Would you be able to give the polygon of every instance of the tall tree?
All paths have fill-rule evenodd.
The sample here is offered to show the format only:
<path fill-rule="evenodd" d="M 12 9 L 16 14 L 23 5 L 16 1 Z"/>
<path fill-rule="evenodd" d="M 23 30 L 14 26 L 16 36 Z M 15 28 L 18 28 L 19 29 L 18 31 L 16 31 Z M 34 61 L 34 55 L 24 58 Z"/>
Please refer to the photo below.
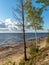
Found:
<path fill-rule="evenodd" d="M 47 9 L 47 8 L 49 5 L 49 0 L 36 0 L 36 3 L 41 4 L 42 4 L 43 10 Z"/>
<path fill-rule="evenodd" d="M 20 21 L 23 28 L 23 35 L 24 47 L 24 58 L 26 62 L 27 58 L 26 51 L 26 46 L 25 35 L 25 31 L 24 18 L 24 0 L 17 0 L 16 2 L 17 2 L 15 10 L 14 8 L 14 13 L 16 20 L 17 18 L 19 22 Z"/>
<path fill-rule="evenodd" d="M 21 0 L 22 8 L 22 15 L 23 27 L 23 31 L 24 43 L 24 54 L 25 62 L 27 60 L 26 51 L 26 46 L 25 35 L 25 30 L 24 19 L 24 9 L 23 0 Z"/>
<path fill-rule="evenodd" d="M 36 9 L 36 8 L 32 6 L 33 2 L 31 0 L 27 0 L 25 5 L 25 9 L 27 13 L 26 21 L 30 23 L 29 28 L 31 26 L 35 31 L 36 43 L 36 48 L 37 46 L 37 29 L 42 29 L 43 21 L 42 16 L 41 18 L 42 12 L 42 8 L 41 8 L 37 10 Z"/>

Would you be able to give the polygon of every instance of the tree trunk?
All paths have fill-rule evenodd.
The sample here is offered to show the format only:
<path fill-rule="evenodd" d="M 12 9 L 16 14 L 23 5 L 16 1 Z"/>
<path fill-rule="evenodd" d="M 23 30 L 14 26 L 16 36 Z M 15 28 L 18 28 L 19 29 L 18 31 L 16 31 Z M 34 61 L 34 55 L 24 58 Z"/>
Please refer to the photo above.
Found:
<path fill-rule="evenodd" d="M 36 49 L 37 47 L 37 42 L 38 44 L 37 40 L 38 42 L 37 36 L 37 32 L 35 27 L 35 34 L 36 44 Z"/>
<path fill-rule="evenodd" d="M 38 52 L 38 43 L 37 32 L 36 27 L 35 26 L 35 33 L 36 45 L 36 52 Z"/>
<path fill-rule="evenodd" d="M 24 20 L 24 9 L 23 4 L 23 0 L 21 0 L 22 8 L 22 15 L 23 27 L 23 33 L 24 45 L 24 56 L 25 62 L 27 59 L 26 50 L 26 46 L 25 35 L 25 31 Z"/>

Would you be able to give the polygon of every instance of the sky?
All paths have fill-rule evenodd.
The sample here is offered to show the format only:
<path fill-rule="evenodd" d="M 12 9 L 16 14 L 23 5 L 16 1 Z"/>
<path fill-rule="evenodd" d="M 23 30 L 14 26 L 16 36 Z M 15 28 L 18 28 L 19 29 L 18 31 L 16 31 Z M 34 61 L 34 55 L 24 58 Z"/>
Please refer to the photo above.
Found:
<path fill-rule="evenodd" d="M 16 0 L 0 0 L 0 19 L 2 20 L 6 20 L 4 19 L 9 18 L 13 19 L 13 16 L 12 11 L 16 4 Z"/>
<path fill-rule="evenodd" d="M 0 0 L 0 21 L 4 21 L 4 22 L 8 20 L 8 21 L 10 21 L 8 22 L 9 25 L 9 22 L 11 22 L 11 23 L 15 21 L 15 19 L 12 12 L 13 11 L 13 9 L 16 6 L 16 0 Z M 49 10 L 48 11 L 45 11 L 43 13 L 44 26 L 43 27 L 44 29 L 49 29 Z M 34 5 L 35 5 L 35 2 Z M 39 6 L 40 6 L 40 5 Z M 49 8 L 49 7 L 48 7 Z M 12 21 L 12 22 L 11 21 Z"/>

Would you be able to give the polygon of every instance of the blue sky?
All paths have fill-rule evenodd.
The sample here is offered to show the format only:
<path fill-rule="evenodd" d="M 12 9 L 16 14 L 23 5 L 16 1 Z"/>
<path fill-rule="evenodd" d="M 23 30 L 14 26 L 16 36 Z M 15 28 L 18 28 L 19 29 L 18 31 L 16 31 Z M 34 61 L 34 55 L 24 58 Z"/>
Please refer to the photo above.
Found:
<path fill-rule="evenodd" d="M 0 20 L 4 20 L 3 21 L 9 18 L 14 21 L 15 20 L 12 12 L 12 8 L 16 6 L 16 0 L 0 0 Z M 49 9 L 48 11 L 44 11 L 43 13 L 44 21 L 44 29 L 48 29 L 47 28 L 49 29 Z"/>
<path fill-rule="evenodd" d="M 12 8 L 15 7 L 16 3 L 16 0 L 0 0 L 0 19 L 2 20 L 6 20 L 4 19 L 9 18 L 13 19 Z"/>

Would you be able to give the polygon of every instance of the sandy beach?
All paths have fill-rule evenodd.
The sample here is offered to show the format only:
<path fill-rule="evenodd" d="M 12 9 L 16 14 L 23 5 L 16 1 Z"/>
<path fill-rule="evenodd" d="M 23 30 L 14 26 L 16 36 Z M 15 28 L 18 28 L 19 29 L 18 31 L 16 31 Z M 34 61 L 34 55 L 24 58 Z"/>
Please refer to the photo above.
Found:
<path fill-rule="evenodd" d="M 16 62 L 18 64 L 20 60 L 23 56 L 24 48 L 23 50 L 24 45 L 23 47 L 23 42 L 16 44 L 11 44 L 7 46 L 0 46 L 0 65 L 3 63 L 8 62 L 6 61 L 11 61 L 12 59 L 12 62 Z M 40 41 L 40 45 L 39 43 L 41 49 L 43 47 L 46 45 L 46 41 L 44 40 L 47 38 L 41 38 Z M 36 40 L 29 40 L 31 41 L 27 41 L 26 44 L 27 47 L 25 48 L 29 49 L 27 48 L 32 45 L 35 41 Z"/>

